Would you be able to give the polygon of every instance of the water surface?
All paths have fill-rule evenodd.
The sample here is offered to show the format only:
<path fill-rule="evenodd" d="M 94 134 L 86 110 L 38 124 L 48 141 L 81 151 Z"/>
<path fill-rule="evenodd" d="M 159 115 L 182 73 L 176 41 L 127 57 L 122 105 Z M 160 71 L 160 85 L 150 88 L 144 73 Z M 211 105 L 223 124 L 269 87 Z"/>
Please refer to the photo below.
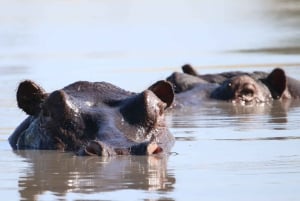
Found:
<path fill-rule="evenodd" d="M 143 90 L 159 79 L 164 79 L 174 71 L 179 71 L 182 64 L 191 63 L 202 73 L 210 73 L 233 70 L 242 70 L 246 71 L 261 70 L 269 71 L 278 66 L 283 68 L 289 76 L 300 79 L 300 50 L 299 26 L 300 4 L 297 0 L 229 1 L 215 0 L 211 1 L 165 1 L 161 2 L 145 1 L 41 1 L 33 0 L 25 1 L 14 0 L 0 2 L 0 114 L 0 189 L 1 195 L 12 200 L 218 200 L 299 200 L 300 166 L 300 101 L 277 102 L 253 107 L 234 106 L 229 103 L 212 102 L 189 108 L 184 108 L 168 114 L 167 119 L 170 130 L 176 138 L 176 142 L 170 154 L 166 156 L 121 156 L 112 158 L 90 157 L 77 157 L 72 154 L 55 151 L 11 151 L 7 139 L 17 125 L 25 118 L 25 114 L 16 107 L 15 94 L 19 82 L 25 79 L 32 79 L 44 87 L 49 92 L 78 80 L 99 81 L 107 81 L 129 90 L 138 92 Z"/>

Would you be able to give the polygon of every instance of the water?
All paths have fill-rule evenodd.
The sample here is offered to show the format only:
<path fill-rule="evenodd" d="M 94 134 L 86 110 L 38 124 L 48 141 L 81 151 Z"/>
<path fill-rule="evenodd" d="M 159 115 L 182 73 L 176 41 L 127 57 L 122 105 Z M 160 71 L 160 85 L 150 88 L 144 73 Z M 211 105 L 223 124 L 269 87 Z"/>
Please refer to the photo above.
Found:
<path fill-rule="evenodd" d="M 25 151 L 13 152 L 8 144 L 7 139 L 14 129 L 26 116 L 16 107 L 15 94 L 19 81 L 26 79 L 32 79 L 49 91 L 57 89 L 77 80 L 108 81 L 125 89 L 138 92 L 143 90 L 156 81 L 166 77 L 185 63 L 190 63 L 197 67 L 199 72 L 210 73 L 233 70 L 242 70 L 246 71 L 261 70 L 271 71 L 276 66 L 284 68 L 288 75 L 300 79 L 300 28 L 300 4 L 297 0 L 232 1 L 211 0 L 195 1 L 165 1 L 156 3 L 152 1 L 42 1 L 30 0 L 25 2 L 16 0 L 0 2 L 0 114 L 0 190 L 2 197 L 12 200 L 224 200 L 299 200 L 300 166 L 300 101 L 293 101 L 282 104 L 276 102 L 262 106 L 252 107 L 240 107 L 225 103 L 212 102 L 191 108 L 186 108 L 168 114 L 167 119 L 171 131 L 177 139 L 170 156 L 123 156 L 112 158 L 86 157 L 77 157 L 70 153 L 63 153 L 55 151 Z"/>

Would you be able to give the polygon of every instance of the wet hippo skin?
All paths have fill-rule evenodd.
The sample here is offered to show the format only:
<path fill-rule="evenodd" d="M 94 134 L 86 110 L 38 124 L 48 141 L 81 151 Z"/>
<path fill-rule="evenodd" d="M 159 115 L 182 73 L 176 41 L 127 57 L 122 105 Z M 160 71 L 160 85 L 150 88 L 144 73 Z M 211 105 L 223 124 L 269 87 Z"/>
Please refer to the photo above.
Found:
<path fill-rule="evenodd" d="M 187 64 L 182 67 L 183 73 L 175 72 L 166 79 L 173 84 L 176 94 L 175 105 L 187 105 L 196 104 L 202 101 L 215 99 L 216 100 L 222 100 L 244 105 L 244 104 L 248 105 L 253 104 L 269 102 L 274 100 L 297 99 L 300 97 L 300 82 L 286 75 L 285 71 L 280 68 L 273 69 L 270 73 L 259 71 L 250 72 L 235 71 L 212 74 L 198 74 L 194 68 Z"/>
<path fill-rule="evenodd" d="M 9 142 L 13 149 L 55 149 L 67 151 L 73 151 L 79 155 L 98 155 L 105 156 L 131 154 L 136 155 L 146 155 L 169 151 L 174 143 L 174 138 L 167 128 L 165 121 L 165 110 L 172 104 L 174 97 L 173 89 L 171 84 L 165 81 L 158 81 L 147 89 L 141 93 L 137 93 L 129 92 L 106 82 L 91 82 L 79 81 L 51 93 L 46 93 L 43 88 L 32 81 L 27 80 L 20 83 L 17 92 L 17 100 L 18 106 L 29 115 L 15 130 L 9 138 Z"/>

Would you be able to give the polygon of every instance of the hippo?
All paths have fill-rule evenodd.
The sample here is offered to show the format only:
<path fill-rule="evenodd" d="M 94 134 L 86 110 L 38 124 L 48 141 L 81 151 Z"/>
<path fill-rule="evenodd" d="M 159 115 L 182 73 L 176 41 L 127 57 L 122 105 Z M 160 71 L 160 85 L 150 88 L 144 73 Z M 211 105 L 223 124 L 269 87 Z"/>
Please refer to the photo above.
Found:
<path fill-rule="evenodd" d="M 269 73 L 261 71 L 255 71 L 251 73 L 239 71 L 234 71 L 215 74 L 198 74 L 194 68 L 187 64 L 182 67 L 183 73 L 175 72 L 166 79 L 173 84 L 176 95 L 175 101 L 175 105 L 193 105 L 206 100 L 221 100 L 243 105 L 251 105 L 269 102 L 275 100 L 299 99 L 300 95 L 300 82 L 286 75 L 284 70 L 280 68 L 275 68 Z"/>
<path fill-rule="evenodd" d="M 71 84 L 59 90 L 47 94 L 41 86 L 30 80 L 25 80 L 19 84 L 16 95 L 18 107 L 24 111 L 28 116 L 15 130 L 9 138 L 9 143 L 14 150 L 27 149 L 40 149 L 53 150 L 72 151 L 79 155 L 97 155 L 102 156 L 125 155 L 148 155 L 160 153 L 168 153 L 174 143 L 174 138 L 167 128 L 165 120 L 165 110 L 172 105 L 174 94 L 172 85 L 166 81 L 158 81 L 141 93 L 130 92 L 106 82 L 97 82 L 79 81 Z"/>

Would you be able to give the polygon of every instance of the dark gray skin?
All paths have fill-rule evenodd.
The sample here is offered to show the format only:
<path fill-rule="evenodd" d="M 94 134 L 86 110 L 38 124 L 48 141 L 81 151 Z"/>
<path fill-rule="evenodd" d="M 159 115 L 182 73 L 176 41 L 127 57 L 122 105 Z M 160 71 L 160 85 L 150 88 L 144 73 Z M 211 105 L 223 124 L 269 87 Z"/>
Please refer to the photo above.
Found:
<path fill-rule="evenodd" d="M 300 82 L 285 75 L 284 69 L 276 68 L 270 73 L 258 71 L 250 73 L 239 71 L 228 72 L 216 74 L 208 74 L 200 75 L 189 65 L 184 65 L 182 68 L 184 73 L 180 73 L 176 72 L 167 78 L 174 86 L 176 94 L 175 105 L 190 105 L 197 104 L 202 101 L 214 99 L 227 101 L 243 105 L 248 105 L 268 102 L 275 100 L 295 99 L 299 99 L 300 95 Z"/>
<path fill-rule="evenodd" d="M 17 101 L 20 108 L 29 115 L 16 129 L 13 134 L 9 137 L 9 142 L 13 149 L 47 149 L 56 150 L 73 151 L 80 155 L 97 155 L 104 156 L 133 154 L 131 155 L 148 155 L 163 152 L 169 152 L 174 142 L 174 138 L 168 130 L 165 121 L 165 110 L 172 104 L 174 97 L 174 93 L 171 84 L 165 81 L 159 81 L 141 93 L 134 93 L 126 91 L 111 84 L 103 82 L 76 82 L 52 93 L 47 93 L 39 86 L 30 80 L 26 80 L 19 85 L 17 92 Z"/>
<path fill-rule="evenodd" d="M 186 74 L 192 75 L 200 78 L 210 83 L 215 83 L 220 84 L 229 79 L 236 76 L 243 75 L 247 75 L 255 79 L 260 79 L 265 78 L 267 77 L 269 73 L 261 71 L 256 71 L 249 73 L 250 72 L 236 71 L 232 71 L 219 73 L 211 74 L 198 74 L 196 70 L 190 65 L 188 64 L 186 64 L 182 66 L 182 71 Z"/>

